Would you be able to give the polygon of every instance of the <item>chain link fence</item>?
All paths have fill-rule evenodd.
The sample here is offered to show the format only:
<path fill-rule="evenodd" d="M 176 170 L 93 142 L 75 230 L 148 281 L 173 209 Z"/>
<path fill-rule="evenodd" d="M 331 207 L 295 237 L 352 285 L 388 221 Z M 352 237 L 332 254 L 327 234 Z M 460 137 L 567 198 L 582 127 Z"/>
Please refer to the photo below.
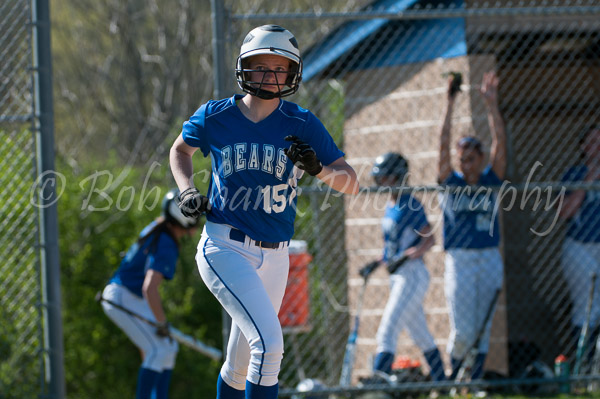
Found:
<path fill-rule="evenodd" d="M 369 390 L 379 390 L 392 396 L 404 391 L 425 391 L 462 386 L 492 391 L 538 393 L 593 389 L 600 378 L 595 350 L 600 289 L 591 290 L 592 272 L 600 273 L 596 248 L 597 180 L 592 174 L 597 146 L 592 125 L 599 122 L 600 62 L 600 10 L 595 0 L 477 1 L 398 0 L 327 2 L 281 2 L 268 10 L 262 1 L 224 2 L 224 70 L 227 95 L 236 91 L 233 68 L 243 38 L 253 27 L 268 23 L 282 24 L 298 37 L 304 59 L 304 82 L 292 100 L 313 111 L 325 124 L 359 175 L 362 191 L 356 197 L 342 197 L 326 190 L 312 178 L 303 179 L 295 237 L 298 241 L 282 316 L 287 349 L 281 374 L 281 397 L 310 395 L 295 388 L 313 378 L 325 396 L 334 393 L 357 397 Z M 0 4 L 0 146 L 2 234 L 0 238 L 0 302 L 0 398 L 45 396 L 49 370 L 44 360 L 43 305 L 39 209 L 30 205 L 29 193 L 38 173 L 38 143 L 35 108 L 34 27 L 31 1 L 13 0 Z M 389 322 L 404 329 L 385 344 L 380 328 L 391 293 L 389 274 L 382 265 L 370 276 L 361 302 L 362 266 L 384 255 L 382 225 L 391 191 L 377 187 L 370 173 L 379 154 L 398 152 L 408 161 L 409 172 L 404 194 L 412 194 L 421 204 L 435 241 L 423 258 L 424 267 L 408 262 L 400 271 L 419 270 L 422 290 L 411 303 L 422 304 L 429 338 L 415 316 L 390 312 Z M 448 73 L 462 74 L 462 84 L 450 116 L 450 159 L 455 171 L 463 167 L 456 144 L 464 135 L 478 138 L 487 163 L 493 147 L 488 108 L 479 88 L 490 70 L 498 75 L 498 105 L 505 131 L 505 185 L 483 183 L 486 189 L 468 197 L 467 188 L 438 183 L 441 128 L 448 108 Z M 449 258 L 449 245 L 470 243 L 467 232 L 459 229 L 443 234 L 449 218 L 441 211 L 453 192 L 468 198 L 463 210 L 476 211 L 474 226 L 485 233 L 498 226 L 499 252 L 479 250 Z M 439 350 L 446 376 L 452 373 L 452 358 L 460 361 L 485 321 L 495 288 L 502 288 L 490 316 L 491 324 L 477 353 L 487 353 L 482 378 L 469 381 L 469 369 L 462 383 L 430 381 L 431 349 Z M 346 344 L 356 321 L 360 301 L 362 305 L 350 385 L 340 384 Z M 389 375 L 372 373 L 376 354 L 382 350 L 395 352 Z M 500 266 L 479 276 L 479 281 L 449 289 L 452 269 L 467 280 L 491 265 Z M 572 379 L 556 379 L 553 372 L 558 355 L 565 355 Z"/>
<path fill-rule="evenodd" d="M 292 100 L 313 111 L 323 121 L 359 175 L 362 190 L 359 196 L 340 198 L 307 178 L 300 199 L 295 239 L 305 241 L 312 260 L 292 272 L 282 318 L 286 333 L 286 352 L 281 376 L 283 397 L 309 395 L 295 389 L 313 383 L 324 395 L 343 392 L 357 398 L 365 389 L 393 392 L 460 386 L 491 391 L 537 393 L 592 389 L 599 376 L 594 348 L 598 334 L 599 289 L 590 297 L 591 273 L 599 273 L 596 230 L 597 183 L 582 183 L 598 159 L 597 130 L 588 128 L 599 121 L 600 9 L 594 1 L 424 1 L 358 2 L 326 10 L 308 4 L 295 6 L 281 3 L 279 8 L 266 10 L 258 3 L 250 11 L 233 2 L 226 2 L 224 63 L 231 69 L 217 72 L 231 77 L 242 39 L 255 26 L 270 23 L 282 25 L 297 35 L 303 55 L 304 73 L 302 89 Z M 398 152 L 408 161 L 409 170 L 402 194 L 412 194 L 421 204 L 436 243 L 423 255 L 424 267 L 410 263 L 392 280 L 383 266 L 370 275 L 363 298 L 360 268 L 384 254 L 382 223 L 388 201 L 397 198 L 375 184 L 370 172 L 379 154 Z M 486 164 L 505 172 L 502 180 L 473 180 L 470 187 L 457 187 L 457 180 L 438 182 L 441 130 L 447 111 L 450 125 L 450 164 L 455 171 L 469 171 L 458 141 L 465 136 L 477 138 Z M 498 78 L 497 106 L 503 124 L 505 169 L 494 163 L 499 146 L 491 138 L 501 129 L 481 88 L 492 70 Z M 350 386 L 340 386 L 346 344 L 362 305 Z M 441 353 L 444 371 L 451 380 L 432 382 L 430 354 L 436 349 Z M 373 372 L 378 352 L 394 353 L 390 375 Z M 571 383 L 555 378 L 554 369 L 558 355 L 564 355 L 571 369 Z M 449 75 L 460 73 L 463 79 L 452 110 L 448 110 Z M 460 360 L 476 352 L 480 355 L 459 380 L 450 374 Z M 471 228 L 490 239 L 476 238 L 463 223 L 451 230 L 452 217 L 473 217 Z M 390 298 L 400 295 L 403 302 L 392 312 Z M 578 355 L 577 344 L 587 324 L 585 344 Z M 480 330 L 484 333 L 477 351 L 471 348 Z M 425 327 L 420 323 L 419 304 L 423 306 Z M 574 198 L 580 196 L 570 213 L 565 210 Z M 386 334 L 381 324 L 396 326 Z M 474 371 L 483 359 L 483 373 Z"/>
<path fill-rule="evenodd" d="M 47 16 L 47 3 L 24 0 L 2 2 L 0 6 L 0 141 L 0 232 L 0 357 L 0 398 L 56 397 L 62 390 L 62 367 L 53 368 L 55 359 L 62 358 L 62 348 L 51 345 L 60 327 L 47 320 L 50 313 L 52 318 L 60 314 L 59 303 L 49 299 L 55 287 L 46 274 L 48 262 L 52 262 L 49 248 L 55 249 L 56 236 L 48 237 L 42 221 L 47 222 L 48 210 L 40 211 L 45 203 L 39 201 L 36 183 L 44 183 L 38 176 L 45 167 L 42 144 L 45 140 L 40 137 L 50 125 L 41 120 L 49 117 L 44 106 L 40 105 L 39 98 L 52 95 L 41 82 L 49 76 L 48 59 L 38 53 L 40 43 L 49 54 L 49 37 L 41 35 L 36 23 L 43 23 L 41 30 L 48 29 Z"/>
<path fill-rule="evenodd" d="M 0 273 L 2 277 L 0 284 L 0 397 L 6 398 L 19 397 L 34 397 L 40 393 L 40 383 L 43 379 L 41 314 L 39 305 L 41 301 L 38 234 L 39 230 L 37 212 L 29 206 L 29 189 L 33 183 L 36 171 L 36 142 L 32 123 L 34 115 L 33 102 L 33 77 L 31 72 L 32 60 L 31 1 L 12 1 L 3 4 L 0 20 L 0 44 L 2 64 L 0 68 L 0 130 L 2 137 L 0 144 L 0 170 L 3 189 L 0 194 L 1 229 L 0 252 Z"/>

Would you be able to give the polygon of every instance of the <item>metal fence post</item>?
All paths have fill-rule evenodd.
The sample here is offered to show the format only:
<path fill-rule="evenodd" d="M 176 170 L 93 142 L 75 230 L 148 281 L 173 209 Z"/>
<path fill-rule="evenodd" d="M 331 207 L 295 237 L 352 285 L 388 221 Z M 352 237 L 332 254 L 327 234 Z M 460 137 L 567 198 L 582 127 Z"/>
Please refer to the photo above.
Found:
<path fill-rule="evenodd" d="M 224 29 L 226 16 L 226 12 L 222 1 L 218 0 L 211 0 L 212 39 L 213 61 L 213 76 L 214 82 L 213 95 L 215 99 L 221 99 L 225 94 L 226 85 L 225 78 L 223 71 L 225 70 L 225 36 Z M 231 318 L 223 308 L 222 313 L 222 324 L 223 350 L 225 354 L 227 350 L 228 339 L 231 328 Z"/>
<path fill-rule="evenodd" d="M 35 101 L 37 120 L 37 130 L 40 156 L 38 162 L 40 196 L 39 196 L 41 227 L 40 231 L 44 332 L 44 339 L 48 362 L 46 374 L 46 380 L 49 384 L 49 393 L 51 398 L 60 399 L 65 397 L 63 338 L 61 314 L 60 273 L 58 238 L 58 224 L 55 185 L 53 180 L 54 162 L 54 130 L 51 52 L 49 0 L 36 0 L 33 5 L 34 35 L 36 60 Z"/>

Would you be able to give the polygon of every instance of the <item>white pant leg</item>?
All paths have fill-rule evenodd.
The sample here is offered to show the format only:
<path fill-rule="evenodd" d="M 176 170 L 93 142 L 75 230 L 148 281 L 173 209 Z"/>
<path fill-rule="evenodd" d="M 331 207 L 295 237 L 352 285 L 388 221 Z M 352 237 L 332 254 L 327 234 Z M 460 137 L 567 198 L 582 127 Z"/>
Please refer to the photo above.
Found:
<path fill-rule="evenodd" d="M 144 355 L 143 367 L 157 372 L 161 372 L 166 369 L 173 369 L 178 348 L 177 342 L 171 339 L 157 336 L 155 332 L 155 328 L 147 323 L 104 301 L 103 300 L 102 306 L 106 314 L 117 326 L 121 328 L 134 344 L 143 351 Z M 148 304 L 144 299 L 137 296 L 122 286 L 117 284 L 112 283 L 106 286 L 102 294 L 104 298 L 124 307 L 150 320 L 155 321 L 155 318 Z"/>
<path fill-rule="evenodd" d="M 445 280 L 445 292 L 450 314 L 451 332 L 447 347 L 447 351 L 452 357 L 460 359 L 464 357 L 470 346 L 475 342 L 477 335 L 481 328 L 486 314 L 496 290 L 502 287 L 503 275 L 503 266 L 501 257 L 497 247 L 487 249 L 454 249 L 447 251 L 444 276 Z M 492 321 L 491 316 L 485 327 L 485 331 L 480 342 L 479 351 L 487 354 Z"/>
<path fill-rule="evenodd" d="M 447 346 L 447 351 L 452 357 L 460 359 L 464 357 L 470 343 L 474 341 L 476 332 L 473 317 L 473 311 L 476 307 L 476 301 L 477 297 L 475 289 L 476 276 L 473 271 L 474 267 L 468 264 L 469 258 L 466 250 L 451 250 L 446 252 L 445 258 L 444 287 L 447 304 L 449 309 L 450 329 L 450 334 Z"/>
<path fill-rule="evenodd" d="M 221 370 L 221 376 L 227 384 L 238 390 L 244 389 L 245 383 L 241 381 L 241 376 L 247 372 L 246 379 L 256 385 L 271 386 L 277 383 L 283 352 L 283 335 L 277 314 L 281 305 L 286 286 L 289 267 L 289 257 L 287 249 L 262 249 L 251 244 L 247 238 L 245 244 L 228 239 L 229 227 L 207 222 L 198 248 L 197 261 L 200 274 L 204 282 L 232 318 L 233 324 L 239 328 L 233 328 L 228 347 L 227 358 Z M 245 344 L 241 335 L 247 340 Z"/>
<path fill-rule="evenodd" d="M 575 325 L 581 327 L 584 323 L 591 281 L 590 277 L 592 272 L 596 272 L 596 284 L 590 322 L 592 326 L 597 325 L 600 315 L 600 244 L 578 242 L 570 238 L 566 238 L 563 245 L 562 258 L 561 266 L 563 271 L 563 276 L 567 283 L 569 289 L 571 301 L 573 305 L 572 312 L 572 320 Z"/>
<path fill-rule="evenodd" d="M 407 328 L 415 343 L 421 348 L 429 349 L 436 345 L 428 329 L 423 309 L 422 302 L 429 284 L 429 275 L 421 259 L 407 262 L 400 271 L 390 277 L 390 295 L 385 307 L 384 312 L 377 333 L 377 352 L 395 353 L 396 349 L 398 336 L 404 328 Z"/>
<path fill-rule="evenodd" d="M 496 291 L 502 288 L 503 278 L 503 262 L 499 250 L 495 248 L 481 250 L 481 255 L 478 259 L 479 263 L 479 270 L 477 286 L 478 288 L 478 302 L 476 323 L 478 330 L 482 325 L 493 298 Z M 493 305 L 493 309 L 490 317 L 486 324 L 484 333 L 480 341 L 479 350 L 480 353 L 488 353 L 492 322 L 497 306 L 497 301 Z"/>

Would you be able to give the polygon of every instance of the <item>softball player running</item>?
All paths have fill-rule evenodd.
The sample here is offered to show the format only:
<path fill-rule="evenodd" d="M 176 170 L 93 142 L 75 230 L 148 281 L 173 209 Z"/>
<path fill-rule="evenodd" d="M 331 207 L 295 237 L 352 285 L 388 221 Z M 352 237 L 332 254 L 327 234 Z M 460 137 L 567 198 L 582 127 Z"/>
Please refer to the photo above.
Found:
<path fill-rule="evenodd" d="M 109 318 L 122 329 L 135 345 L 142 351 L 143 361 L 139 371 L 136 395 L 137 399 L 166 399 L 168 395 L 168 389 L 178 349 L 177 342 L 169 338 L 169 328 L 158 289 L 163 280 L 169 280 L 174 276 L 176 263 L 179 255 L 178 241 L 185 236 L 196 233 L 197 218 L 184 216 L 177 205 L 178 190 L 171 190 L 163 199 L 162 216 L 143 229 L 136 243 L 130 247 L 120 266 L 103 291 L 102 297 L 107 300 L 102 302 L 103 309 Z M 158 329 L 110 304 L 109 302 L 120 305 L 145 318 L 159 323 Z"/>
<path fill-rule="evenodd" d="M 295 93 L 298 89 L 302 74 L 302 61 L 296 39 L 288 30 L 276 25 L 266 25 L 251 30 L 242 44 L 236 67 L 237 84 L 247 94 L 205 103 L 184 123 L 182 132 L 171 148 L 170 161 L 174 177 L 181 191 L 180 206 L 184 214 L 195 216 L 207 210 L 207 219 L 196 257 L 201 278 L 232 318 L 232 326 L 225 360 L 217 381 L 217 398 L 277 398 L 278 377 L 284 349 L 282 330 L 277 316 L 285 290 L 289 267 L 288 244 L 293 235 L 298 180 L 305 172 L 322 180 L 335 190 L 347 193 L 358 193 L 358 185 L 355 173 L 345 160 L 324 126 L 311 112 L 280 98 Z M 197 149 L 212 160 L 212 175 L 207 198 L 200 194 L 192 182 L 192 156 Z"/>
<path fill-rule="evenodd" d="M 567 194 L 560 212 L 561 218 L 568 220 L 568 227 L 562 253 L 562 267 L 572 300 L 573 306 L 572 312 L 573 338 L 576 343 L 585 320 L 587 297 L 586 293 L 590 291 L 591 273 L 600 274 L 600 193 L 592 191 L 576 190 Z M 594 125 L 586 129 L 580 140 L 581 150 L 583 155 L 581 163 L 570 168 L 564 176 L 563 181 L 575 182 L 580 181 L 591 182 L 600 180 L 600 125 Z M 590 350 L 586 356 L 592 356 L 595 347 L 594 343 L 598 335 L 600 316 L 600 279 L 597 278 L 592 305 L 589 328 L 591 332 L 589 342 L 586 346 Z"/>
<path fill-rule="evenodd" d="M 460 361 L 464 358 L 469 348 L 475 341 L 496 290 L 502 286 L 503 276 L 503 263 L 498 249 L 499 241 L 499 225 L 494 213 L 496 197 L 487 192 L 471 192 L 466 185 L 499 185 L 504 177 L 506 168 L 505 131 L 497 100 L 498 77 L 492 72 L 484 74 L 480 91 L 485 101 L 492 138 L 489 166 L 484 164 L 484 155 L 480 141 L 473 137 L 464 137 L 457 142 L 457 154 L 459 158 L 460 172 L 454 171 L 451 166 L 450 147 L 451 118 L 455 99 L 458 92 L 452 82 L 456 77 L 450 78 L 449 83 L 447 109 L 442 127 L 439 164 L 439 183 L 465 188 L 458 193 L 452 193 L 441 196 L 440 200 L 444 218 L 444 247 L 446 251 L 444 280 L 446 298 L 449 308 L 451 329 L 447 350 L 450 355 L 453 370 L 450 378 L 455 379 Z M 486 326 L 471 373 L 471 379 L 481 378 L 485 359 L 488 351 L 492 317 Z"/>
<path fill-rule="evenodd" d="M 362 276 L 367 277 L 379 263 L 392 264 L 406 254 L 409 260 L 390 275 L 390 294 L 377 333 L 377 352 L 373 366 L 374 370 L 390 374 L 396 348 L 398 336 L 405 327 L 414 341 L 421 349 L 430 367 L 431 380 L 438 381 L 445 379 L 444 369 L 440 353 L 428 328 L 423 308 L 423 300 L 429 285 L 429 274 L 422 259 L 423 254 L 434 244 L 434 238 L 421 203 L 410 194 L 399 195 L 395 191 L 386 207 L 385 214 L 382 224 L 385 246 L 382 260 L 370 263 L 359 271 Z M 378 157 L 372 170 L 377 185 L 391 187 L 402 184 L 408 171 L 407 161 L 398 153 L 387 153 Z"/>

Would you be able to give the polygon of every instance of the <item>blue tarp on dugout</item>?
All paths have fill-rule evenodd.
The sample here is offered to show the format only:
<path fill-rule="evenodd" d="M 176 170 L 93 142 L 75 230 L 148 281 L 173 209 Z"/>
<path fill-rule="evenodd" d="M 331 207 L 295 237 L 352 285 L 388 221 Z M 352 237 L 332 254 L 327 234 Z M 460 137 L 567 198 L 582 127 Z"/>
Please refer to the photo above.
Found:
<path fill-rule="evenodd" d="M 382 19 L 352 21 L 341 25 L 323 40 L 307 50 L 303 56 L 304 63 L 303 80 L 307 81 L 318 76 L 337 63 L 345 63 L 344 71 L 352 70 L 383 67 L 428 61 L 438 58 L 449 58 L 466 55 L 467 51 L 465 31 L 465 23 L 463 18 L 445 19 L 402 20 Z M 378 11 L 399 12 L 406 10 L 417 4 L 419 0 L 384 0 L 372 4 L 371 8 Z M 463 5 L 453 0 L 452 4 L 459 6 Z M 441 1 L 442 6 L 450 1 Z"/>

